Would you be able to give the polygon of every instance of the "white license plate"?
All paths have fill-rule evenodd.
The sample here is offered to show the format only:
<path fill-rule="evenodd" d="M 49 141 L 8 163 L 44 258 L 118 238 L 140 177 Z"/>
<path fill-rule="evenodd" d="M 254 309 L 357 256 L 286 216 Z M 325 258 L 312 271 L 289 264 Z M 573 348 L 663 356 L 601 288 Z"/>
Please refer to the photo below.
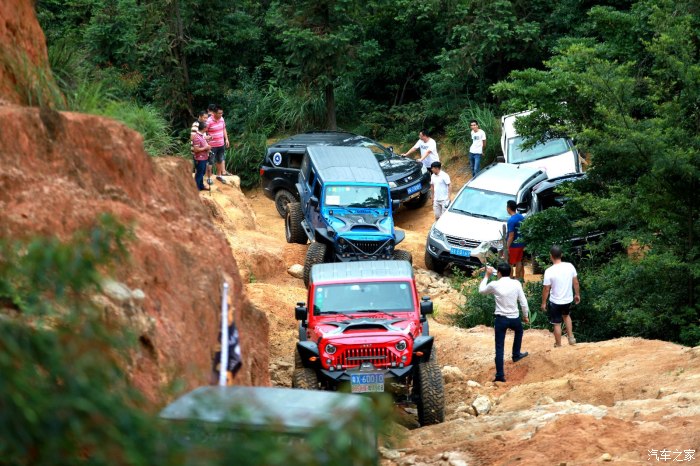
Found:
<path fill-rule="evenodd" d="M 412 194 L 421 190 L 422 186 L 421 183 L 419 183 L 415 185 L 408 188 L 407 191 L 408 194 Z"/>
<path fill-rule="evenodd" d="M 351 374 L 351 393 L 384 392 L 384 373 L 368 373 L 366 374 Z"/>
<path fill-rule="evenodd" d="M 459 248 L 452 247 L 451 249 L 450 247 L 450 254 L 463 257 L 470 257 L 471 255 L 471 250 Z"/>

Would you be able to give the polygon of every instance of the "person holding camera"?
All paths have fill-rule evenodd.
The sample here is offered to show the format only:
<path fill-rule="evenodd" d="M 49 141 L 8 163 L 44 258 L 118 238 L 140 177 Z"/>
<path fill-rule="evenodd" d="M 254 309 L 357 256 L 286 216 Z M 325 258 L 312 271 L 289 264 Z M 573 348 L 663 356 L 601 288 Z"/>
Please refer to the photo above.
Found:
<path fill-rule="evenodd" d="M 430 168 L 432 173 L 431 178 L 431 188 L 433 200 L 433 208 L 436 222 L 440 217 L 448 208 L 450 201 L 450 193 L 451 181 L 448 174 L 441 170 L 441 164 L 438 160 L 431 164 Z"/>
<path fill-rule="evenodd" d="M 511 278 L 511 267 L 508 263 L 500 262 L 496 269 L 486 266 L 485 275 L 479 286 L 479 294 L 493 294 L 495 298 L 495 317 L 494 321 L 495 339 L 495 357 L 496 373 L 494 382 L 505 382 L 504 365 L 504 346 L 506 333 L 509 328 L 515 332 L 512 348 L 512 359 L 514 363 L 528 356 L 529 352 L 521 352 L 522 338 L 524 332 L 518 310 L 518 303 L 520 303 L 522 314 L 522 319 L 525 323 L 529 323 L 529 309 L 527 300 L 520 282 Z M 495 272 L 498 279 L 489 283 L 489 279 Z"/>

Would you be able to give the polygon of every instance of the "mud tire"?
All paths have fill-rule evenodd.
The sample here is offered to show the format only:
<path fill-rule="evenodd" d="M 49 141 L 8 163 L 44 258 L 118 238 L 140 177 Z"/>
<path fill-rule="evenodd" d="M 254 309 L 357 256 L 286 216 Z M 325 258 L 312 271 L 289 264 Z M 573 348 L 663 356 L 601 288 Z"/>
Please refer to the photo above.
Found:
<path fill-rule="evenodd" d="M 445 410 L 444 381 L 439 367 L 436 360 L 418 364 L 415 376 L 414 385 L 414 393 L 416 397 L 416 405 L 418 413 L 418 420 L 421 426 L 432 425 L 442 423 L 445 418 Z"/>
<path fill-rule="evenodd" d="M 284 218 L 286 217 L 288 203 L 298 202 L 294 195 L 290 192 L 284 189 L 280 189 L 280 190 L 276 192 L 274 201 L 277 210 L 280 216 Z"/>
<path fill-rule="evenodd" d="M 408 261 L 412 266 L 412 255 L 409 251 L 403 250 L 394 250 L 393 260 L 403 260 Z"/>
<path fill-rule="evenodd" d="M 304 368 L 304 366 L 300 355 L 298 351 L 295 351 L 294 364 L 294 369 L 296 370 Z"/>
<path fill-rule="evenodd" d="M 447 264 L 432 257 L 432 255 L 427 251 L 425 251 L 424 260 L 426 267 L 427 268 L 439 274 L 443 273 L 447 265 Z"/>
<path fill-rule="evenodd" d="M 319 390 L 319 385 L 318 376 L 314 370 L 309 368 L 300 368 L 293 371 L 292 382 L 292 388 L 311 390 Z"/>
<path fill-rule="evenodd" d="M 307 236 L 302 226 L 303 214 L 300 203 L 296 202 L 293 202 L 288 204 L 285 217 L 285 235 L 288 243 L 307 244 Z"/>
<path fill-rule="evenodd" d="M 303 280 L 306 287 L 308 287 L 311 269 L 313 265 L 324 263 L 327 252 L 327 245 L 319 242 L 312 242 L 309 246 L 306 256 L 303 274 Z"/>

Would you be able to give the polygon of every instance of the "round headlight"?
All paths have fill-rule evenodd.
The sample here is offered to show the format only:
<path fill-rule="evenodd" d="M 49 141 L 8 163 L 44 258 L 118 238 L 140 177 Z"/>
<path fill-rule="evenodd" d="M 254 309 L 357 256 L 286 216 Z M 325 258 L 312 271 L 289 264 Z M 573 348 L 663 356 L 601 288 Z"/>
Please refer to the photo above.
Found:
<path fill-rule="evenodd" d="M 325 348 L 325 352 L 328 354 L 335 354 L 336 350 L 336 348 L 334 345 L 330 344 L 327 344 Z"/>
<path fill-rule="evenodd" d="M 397 342 L 395 346 L 398 351 L 403 351 L 406 349 L 407 345 L 405 340 L 400 340 L 402 341 Z"/>

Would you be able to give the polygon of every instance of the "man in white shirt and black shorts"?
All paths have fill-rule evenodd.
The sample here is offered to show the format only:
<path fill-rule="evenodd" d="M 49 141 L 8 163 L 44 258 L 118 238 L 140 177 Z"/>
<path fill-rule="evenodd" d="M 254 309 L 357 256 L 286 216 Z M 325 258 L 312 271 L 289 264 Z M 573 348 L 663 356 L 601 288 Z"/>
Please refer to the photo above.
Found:
<path fill-rule="evenodd" d="M 561 261 L 562 251 L 559 246 L 555 245 L 550 248 L 550 258 L 553 265 L 545 270 L 543 284 L 542 303 L 541 307 L 543 311 L 548 311 L 550 322 L 554 325 L 555 347 L 561 346 L 561 325 L 563 320 L 565 325 L 569 344 L 574 346 L 575 342 L 570 314 L 572 302 L 580 304 L 579 283 L 575 267 L 570 263 Z M 549 299 L 549 308 L 547 305 Z"/>
<path fill-rule="evenodd" d="M 431 163 L 431 187 L 433 199 L 433 205 L 435 220 L 438 220 L 443 213 L 447 210 L 450 202 L 450 195 L 451 181 L 448 174 L 441 170 L 441 163 L 438 161 Z"/>
<path fill-rule="evenodd" d="M 493 268 L 488 266 L 485 269 L 485 276 L 479 286 L 479 294 L 494 294 L 496 303 L 494 324 L 495 336 L 495 355 L 496 374 L 494 382 L 505 382 L 504 365 L 504 343 L 507 330 L 511 329 L 515 332 L 512 348 L 512 359 L 514 363 L 528 356 L 529 352 L 521 352 L 522 337 L 524 332 L 518 310 L 518 301 L 522 311 L 522 318 L 525 323 L 529 323 L 529 307 L 521 283 L 511 278 L 511 267 L 508 263 L 502 262 L 498 264 L 497 273 L 498 280 L 488 283 L 490 276 L 495 272 Z"/>

